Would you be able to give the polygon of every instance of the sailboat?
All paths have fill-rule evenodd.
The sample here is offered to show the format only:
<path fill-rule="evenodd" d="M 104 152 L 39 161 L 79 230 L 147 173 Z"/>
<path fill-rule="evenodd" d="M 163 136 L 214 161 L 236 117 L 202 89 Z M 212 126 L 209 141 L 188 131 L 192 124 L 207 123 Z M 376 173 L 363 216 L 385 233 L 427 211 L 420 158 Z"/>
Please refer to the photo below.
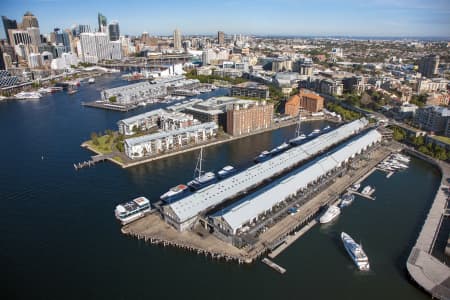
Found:
<path fill-rule="evenodd" d="M 302 144 L 306 138 L 307 138 L 305 134 L 302 134 L 301 129 L 301 115 L 299 111 L 297 126 L 295 134 L 295 138 L 291 139 L 289 142 L 291 145 L 296 146 Z"/>
<path fill-rule="evenodd" d="M 200 150 L 200 154 L 199 155 L 194 173 L 194 179 L 188 183 L 189 187 L 194 190 L 198 190 L 203 188 L 216 182 L 217 181 L 217 177 L 216 176 L 213 172 L 209 172 L 203 173 L 202 169 L 203 153 L 203 146 Z"/>

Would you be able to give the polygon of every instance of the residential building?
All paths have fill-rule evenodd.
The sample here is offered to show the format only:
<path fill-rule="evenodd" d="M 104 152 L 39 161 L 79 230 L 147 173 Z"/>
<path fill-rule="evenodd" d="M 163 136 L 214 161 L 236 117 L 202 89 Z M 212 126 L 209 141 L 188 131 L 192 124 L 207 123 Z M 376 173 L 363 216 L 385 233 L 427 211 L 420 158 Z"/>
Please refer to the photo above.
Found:
<path fill-rule="evenodd" d="M 118 39 L 117 41 L 113 41 L 109 43 L 110 55 L 110 59 L 117 60 L 121 60 L 122 58 L 122 44 Z"/>
<path fill-rule="evenodd" d="M 168 131 L 163 131 L 138 137 L 135 138 L 125 139 L 124 143 L 125 153 L 130 159 L 135 159 L 153 155 L 163 152 L 181 148 L 193 144 L 202 143 L 216 136 L 218 127 L 216 123 L 212 122 L 205 123 Z"/>
<path fill-rule="evenodd" d="M 248 97 L 253 98 L 268 99 L 269 97 L 269 88 L 266 86 L 262 84 L 255 82 L 245 82 L 240 84 L 234 85 L 232 86 L 230 92 L 230 96 L 235 97 Z"/>
<path fill-rule="evenodd" d="M 225 44 L 225 35 L 223 31 L 218 31 L 218 43 L 221 47 L 222 46 Z"/>
<path fill-rule="evenodd" d="M 229 134 L 236 136 L 253 132 L 259 130 L 268 128 L 271 126 L 273 118 L 274 108 L 273 104 L 267 103 L 265 100 L 260 102 L 246 103 L 245 104 L 237 103 L 228 107 L 226 114 L 227 114 L 226 131 Z"/>
<path fill-rule="evenodd" d="M 96 63 L 102 60 L 110 58 L 110 49 L 109 38 L 106 33 L 98 32 L 93 33 L 84 33 L 80 34 L 81 58 L 83 62 Z"/>
<path fill-rule="evenodd" d="M 181 40 L 181 34 L 179 30 L 180 29 L 175 29 L 173 35 L 174 49 L 176 50 L 180 50 L 182 49 Z"/>
<path fill-rule="evenodd" d="M 300 111 L 306 111 L 311 113 L 315 113 L 323 110 L 324 104 L 324 98 L 317 94 L 309 90 L 301 89 L 297 95 L 294 95 L 287 100 L 285 106 L 285 114 L 292 116 L 297 116 Z"/>
<path fill-rule="evenodd" d="M 37 53 L 30 53 L 28 56 L 28 66 L 31 68 L 38 68 L 42 66 L 42 61 L 41 54 Z"/>
<path fill-rule="evenodd" d="M 424 76 L 430 78 L 437 74 L 437 71 L 440 59 L 438 55 L 434 55 L 433 54 L 426 56 L 422 57 L 419 64 L 419 73 L 420 73 Z"/>
<path fill-rule="evenodd" d="M 446 107 L 438 106 L 427 106 L 425 107 L 419 108 L 416 112 L 415 116 L 414 121 L 420 128 L 425 130 L 430 131 L 436 134 L 440 134 L 445 133 L 450 116 L 450 109 Z"/>
<path fill-rule="evenodd" d="M 426 105 L 448 105 L 449 103 L 449 96 L 448 92 L 442 92 L 440 93 L 433 93 L 429 94 L 426 101 Z"/>
<path fill-rule="evenodd" d="M 419 93 L 423 93 L 441 91 L 446 91 L 449 81 L 443 78 L 434 78 L 432 79 L 422 78 L 417 81 L 416 90 Z"/>

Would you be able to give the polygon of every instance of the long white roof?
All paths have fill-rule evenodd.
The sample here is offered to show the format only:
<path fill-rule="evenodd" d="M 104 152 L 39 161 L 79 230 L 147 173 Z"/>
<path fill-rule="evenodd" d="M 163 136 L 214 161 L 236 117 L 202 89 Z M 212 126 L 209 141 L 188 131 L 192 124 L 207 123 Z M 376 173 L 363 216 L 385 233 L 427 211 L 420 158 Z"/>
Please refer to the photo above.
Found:
<path fill-rule="evenodd" d="M 174 203 L 168 205 L 176 215 L 178 222 L 183 222 L 196 216 L 201 212 L 205 210 L 221 203 L 225 200 L 231 198 L 248 189 L 261 183 L 286 169 L 291 167 L 323 151 L 333 145 L 344 140 L 364 128 L 368 123 L 366 119 L 362 119 L 354 121 L 322 135 L 298 147 L 294 147 L 279 155 L 269 160 L 251 167 L 246 170 L 235 175 L 203 189 Z"/>
<path fill-rule="evenodd" d="M 166 112 L 162 109 L 156 109 L 151 111 L 150 111 L 140 114 L 124 119 L 118 121 L 118 123 L 123 123 L 129 125 L 131 125 L 139 121 L 140 120 L 147 118 L 151 116 L 164 114 Z"/>
<path fill-rule="evenodd" d="M 374 130 L 372 130 L 362 136 L 356 138 L 341 146 L 336 150 L 328 155 L 325 155 L 280 179 L 273 182 L 259 191 L 247 196 L 237 203 L 224 210 L 224 213 L 217 214 L 213 217 L 222 217 L 234 232 L 248 222 L 262 213 L 270 209 L 275 205 L 301 189 L 305 188 L 311 183 L 335 168 L 343 162 L 375 142 L 381 140 L 381 134 Z"/>

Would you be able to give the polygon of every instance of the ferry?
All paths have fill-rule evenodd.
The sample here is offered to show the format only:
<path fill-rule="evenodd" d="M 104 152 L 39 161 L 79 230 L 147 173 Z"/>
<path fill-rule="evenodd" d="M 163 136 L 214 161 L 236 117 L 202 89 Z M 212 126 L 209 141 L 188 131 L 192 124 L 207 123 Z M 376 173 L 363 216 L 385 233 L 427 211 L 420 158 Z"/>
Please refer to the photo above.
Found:
<path fill-rule="evenodd" d="M 166 202 L 166 203 L 170 203 L 181 198 L 189 193 L 189 187 L 183 184 L 180 184 L 176 186 L 171 188 L 171 189 L 162 195 L 161 194 L 160 199 Z"/>
<path fill-rule="evenodd" d="M 341 239 L 347 252 L 360 271 L 368 271 L 370 270 L 370 266 L 368 258 L 364 251 L 362 247 L 362 245 L 357 244 L 349 235 L 342 231 L 341 235 Z"/>
<path fill-rule="evenodd" d="M 236 169 L 232 166 L 229 165 L 224 167 L 219 171 L 218 172 L 218 176 L 223 179 L 228 177 L 236 173 Z"/>
<path fill-rule="evenodd" d="M 38 91 L 38 93 L 42 94 L 41 95 L 50 93 L 52 92 L 51 88 L 40 88 Z"/>
<path fill-rule="evenodd" d="M 94 84 L 95 82 L 95 78 L 92 77 L 88 79 L 88 83 L 90 84 Z"/>
<path fill-rule="evenodd" d="M 150 201 L 145 197 L 141 196 L 141 197 L 136 198 L 129 202 L 122 204 L 116 206 L 115 210 L 115 214 L 116 218 L 120 221 L 123 226 L 138 219 L 143 217 L 146 213 L 150 212 L 151 208 Z"/>
<path fill-rule="evenodd" d="M 345 194 L 342 198 L 340 205 L 340 208 L 343 208 L 348 206 L 351 205 L 355 198 L 356 197 L 352 194 Z"/>
<path fill-rule="evenodd" d="M 261 154 L 256 157 L 254 161 L 257 163 L 263 162 L 271 158 L 270 153 L 269 151 L 263 151 Z"/>
<path fill-rule="evenodd" d="M 339 207 L 334 205 L 331 205 L 319 219 L 319 221 L 321 224 L 328 223 L 335 219 L 336 217 L 340 215 L 341 211 Z"/>
<path fill-rule="evenodd" d="M 36 92 L 21 92 L 15 95 L 16 100 L 17 99 L 31 99 L 35 100 L 36 99 L 40 99 L 41 95 L 40 93 Z"/>
<path fill-rule="evenodd" d="M 270 151 L 271 156 L 275 156 L 283 152 L 289 148 L 290 147 L 288 143 L 285 142 L 279 146 L 275 148 Z"/>

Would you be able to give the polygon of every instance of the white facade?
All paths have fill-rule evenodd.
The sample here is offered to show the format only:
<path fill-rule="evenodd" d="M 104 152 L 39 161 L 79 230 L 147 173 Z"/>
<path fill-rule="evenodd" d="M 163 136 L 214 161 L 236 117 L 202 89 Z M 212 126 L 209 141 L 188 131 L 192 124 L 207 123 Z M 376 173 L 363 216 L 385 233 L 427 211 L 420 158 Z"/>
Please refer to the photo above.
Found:
<path fill-rule="evenodd" d="M 146 100 L 163 96 L 167 95 L 167 89 L 166 84 L 151 84 L 148 82 L 142 82 L 128 85 L 115 88 L 103 90 L 101 93 L 102 100 L 106 101 L 110 99 L 110 97 L 115 96 L 116 98 L 117 104 L 122 104 L 122 105 L 139 103 Z"/>
<path fill-rule="evenodd" d="M 214 122 L 209 122 L 179 129 L 169 131 L 165 131 L 125 140 L 124 142 L 125 150 L 125 154 L 132 159 L 140 158 L 182 147 L 195 143 L 200 143 L 212 138 L 216 135 L 218 127 Z"/>
<path fill-rule="evenodd" d="M 179 30 L 177 29 L 176 28 L 173 34 L 174 45 L 174 49 L 179 50 L 182 48 L 181 41 L 181 34 Z"/>
<path fill-rule="evenodd" d="M 109 38 L 107 34 L 102 32 L 97 32 L 93 33 L 84 33 L 80 34 L 81 58 L 83 62 L 96 63 L 102 60 L 110 58 L 110 45 Z"/>
<path fill-rule="evenodd" d="M 28 64 L 30 68 L 38 68 L 42 66 L 42 61 L 41 54 L 37 53 L 30 53 L 30 54 L 28 57 Z"/>
<path fill-rule="evenodd" d="M 110 58 L 116 60 L 121 60 L 122 58 L 122 45 L 120 41 L 114 41 L 110 42 L 110 51 L 111 55 Z"/>

